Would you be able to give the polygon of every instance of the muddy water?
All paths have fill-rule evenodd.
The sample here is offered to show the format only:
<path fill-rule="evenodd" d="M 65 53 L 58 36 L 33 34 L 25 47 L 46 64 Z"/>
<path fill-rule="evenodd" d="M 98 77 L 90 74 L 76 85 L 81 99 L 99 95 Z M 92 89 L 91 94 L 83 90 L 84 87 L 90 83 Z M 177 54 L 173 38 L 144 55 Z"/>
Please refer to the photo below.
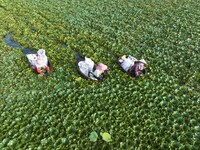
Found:
<path fill-rule="evenodd" d="M 37 53 L 36 50 L 35 50 L 28 48 L 22 48 L 24 47 L 19 44 L 19 43 L 12 40 L 12 33 L 10 33 L 6 35 L 3 40 L 4 40 L 5 43 L 9 46 L 15 48 L 19 48 L 23 51 L 21 52 L 26 55 L 27 54 L 33 54 Z"/>

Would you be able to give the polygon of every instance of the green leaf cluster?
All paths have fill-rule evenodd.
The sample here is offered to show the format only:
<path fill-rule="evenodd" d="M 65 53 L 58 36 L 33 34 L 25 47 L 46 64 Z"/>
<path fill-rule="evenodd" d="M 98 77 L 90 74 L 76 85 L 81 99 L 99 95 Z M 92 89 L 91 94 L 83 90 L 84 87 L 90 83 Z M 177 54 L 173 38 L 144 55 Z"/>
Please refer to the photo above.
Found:
<path fill-rule="evenodd" d="M 57 1 L 53 0 L 44 1 L 38 0 L 30 1 L 22 0 L 8 1 L 3 0 L 0 4 L 0 55 L 0 96 L 0 149 L 102 149 L 199 149 L 199 121 L 200 92 L 199 81 L 200 67 L 198 62 L 200 57 L 199 48 L 199 12 L 197 0 L 181 1 L 158 0 L 140 1 L 136 0 L 130 1 L 92 1 L 84 0 L 80 1 L 66 0 Z M 44 80 L 38 79 L 28 66 L 26 59 L 19 48 L 11 48 L 2 40 L 8 33 L 12 33 L 12 40 L 17 42 L 23 47 L 37 50 L 41 48 L 45 49 L 53 67 L 51 75 Z M 102 83 L 95 83 L 81 78 L 77 71 L 75 56 L 77 51 L 98 63 L 102 62 L 109 66 L 110 71 Z M 144 58 L 148 63 L 146 75 L 139 79 L 132 78 L 120 70 L 112 54 L 130 54 L 139 59 Z M 91 131 L 102 132 L 101 139 L 97 139 L 97 135 Z"/>

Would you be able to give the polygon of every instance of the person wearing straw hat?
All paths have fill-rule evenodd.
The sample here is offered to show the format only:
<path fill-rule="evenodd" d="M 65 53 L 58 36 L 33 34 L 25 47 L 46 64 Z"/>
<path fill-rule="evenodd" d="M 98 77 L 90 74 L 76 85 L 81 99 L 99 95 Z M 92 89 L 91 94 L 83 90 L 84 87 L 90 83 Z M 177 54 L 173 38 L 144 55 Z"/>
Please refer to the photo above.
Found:
<path fill-rule="evenodd" d="M 138 77 L 142 74 L 145 74 L 146 73 L 145 66 L 143 65 L 147 64 L 145 60 L 143 59 L 135 61 L 134 65 L 129 68 L 129 73 L 133 76 Z"/>
<path fill-rule="evenodd" d="M 32 66 L 32 70 L 33 69 L 39 73 L 40 74 L 44 74 L 44 72 L 45 72 L 49 73 L 50 71 L 50 69 L 48 65 L 48 59 L 46 55 L 45 54 L 45 50 L 43 49 L 39 49 L 36 54 L 28 54 L 27 57 Z"/>
<path fill-rule="evenodd" d="M 145 74 L 146 70 L 145 71 L 145 66 L 143 66 L 147 64 L 145 60 L 143 59 L 138 60 L 134 57 L 130 55 L 123 55 L 119 60 L 120 65 L 123 69 L 124 71 L 129 73 L 129 74 L 133 76 L 138 77 L 142 74 Z"/>
<path fill-rule="evenodd" d="M 43 69 L 47 69 L 46 70 L 48 74 L 50 72 L 50 68 L 48 66 L 48 60 L 46 55 L 45 54 L 45 50 L 43 49 L 39 49 L 37 52 L 37 53 L 36 68 L 37 72 L 41 74 L 42 74 L 45 72 L 41 70 Z"/>

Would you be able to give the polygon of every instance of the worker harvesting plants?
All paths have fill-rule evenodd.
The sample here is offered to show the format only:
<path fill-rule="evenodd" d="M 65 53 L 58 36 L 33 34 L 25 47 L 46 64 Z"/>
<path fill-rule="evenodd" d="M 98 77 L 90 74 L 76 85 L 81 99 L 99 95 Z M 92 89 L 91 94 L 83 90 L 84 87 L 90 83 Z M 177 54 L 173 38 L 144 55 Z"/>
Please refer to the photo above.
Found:
<path fill-rule="evenodd" d="M 145 74 L 146 72 L 145 65 L 147 64 L 145 60 L 143 59 L 138 60 L 134 57 L 130 55 L 123 55 L 122 57 L 118 58 L 118 62 L 122 69 L 126 72 L 132 76 L 137 77 L 138 77 L 142 74 Z"/>
<path fill-rule="evenodd" d="M 33 70 L 34 71 L 39 74 L 43 74 L 50 73 L 50 63 L 45 53 L 45 50 L 43 49 L 39 49 L 36 54 L 28 54 L 26 55 L 30 64 L 30 66 Z"/>
<path fill-rule="evenodd" d="M 108 65 L 106 65 L 102 63 L 101 63 L 97 65 L 89 58 L 85 57 L 84 58 L 82 57 L 78 54 L 77 55 L 77 61 L 78 69 L 79 73 L 85 77 L 86 78 L 96 81 L 101 81 L 105 76 L 105 75 L 109 70 L 107 66 Z"/>

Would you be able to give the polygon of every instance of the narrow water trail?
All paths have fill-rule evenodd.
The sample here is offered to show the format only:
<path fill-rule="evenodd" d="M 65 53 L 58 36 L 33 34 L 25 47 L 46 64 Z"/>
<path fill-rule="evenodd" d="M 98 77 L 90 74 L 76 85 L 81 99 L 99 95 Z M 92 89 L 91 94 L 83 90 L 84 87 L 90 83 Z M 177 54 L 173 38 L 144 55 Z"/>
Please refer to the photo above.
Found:
<path fill-rule="evenodd" d="M 26 55 L 29 54 L 33 54 L 37 53 L 37 51 L 30 48 L 25 48 L 22 46 L 17 42 L 12 39 L 12 33 L 8 33 L 4 38 L 3 41 L 9 46 L 13 48 L 17 48 L 21 49 L 22 53 Z"/>
<path fill-rule="evenodd" d="M 33 54 L 37 54 L 37 50 L 36 50 L 29 48 L 25 48 L 22 46 L 17 42 L 12 39 L 12 35 L 13 35 L 12 33 L 8 33 L 3 39 L 4 42 L 9 46 L 13 48 L 16 48 L 21 49 L 22 53 L 25 55 L 26 55 L 28 63 L 29 61 L 29 66 L 33 71 L 39 75 L 40 74 L 41 76 L 40 72 L 39 74 L 36 69 L 32 67 L 34 66 L 34 65 L 30 63 L 28 56 L 30 56 L 30 55 L 28 54 Z M 47 66 L 51 69 L 52 69 L 52 66 L 48 58 Z M 49 72 L 45 71 L 43 75 L 46 76 L 50 75 L 49 74 Z M 31 57 L 33 56 L 31 55 L 31 56 Z"/>

